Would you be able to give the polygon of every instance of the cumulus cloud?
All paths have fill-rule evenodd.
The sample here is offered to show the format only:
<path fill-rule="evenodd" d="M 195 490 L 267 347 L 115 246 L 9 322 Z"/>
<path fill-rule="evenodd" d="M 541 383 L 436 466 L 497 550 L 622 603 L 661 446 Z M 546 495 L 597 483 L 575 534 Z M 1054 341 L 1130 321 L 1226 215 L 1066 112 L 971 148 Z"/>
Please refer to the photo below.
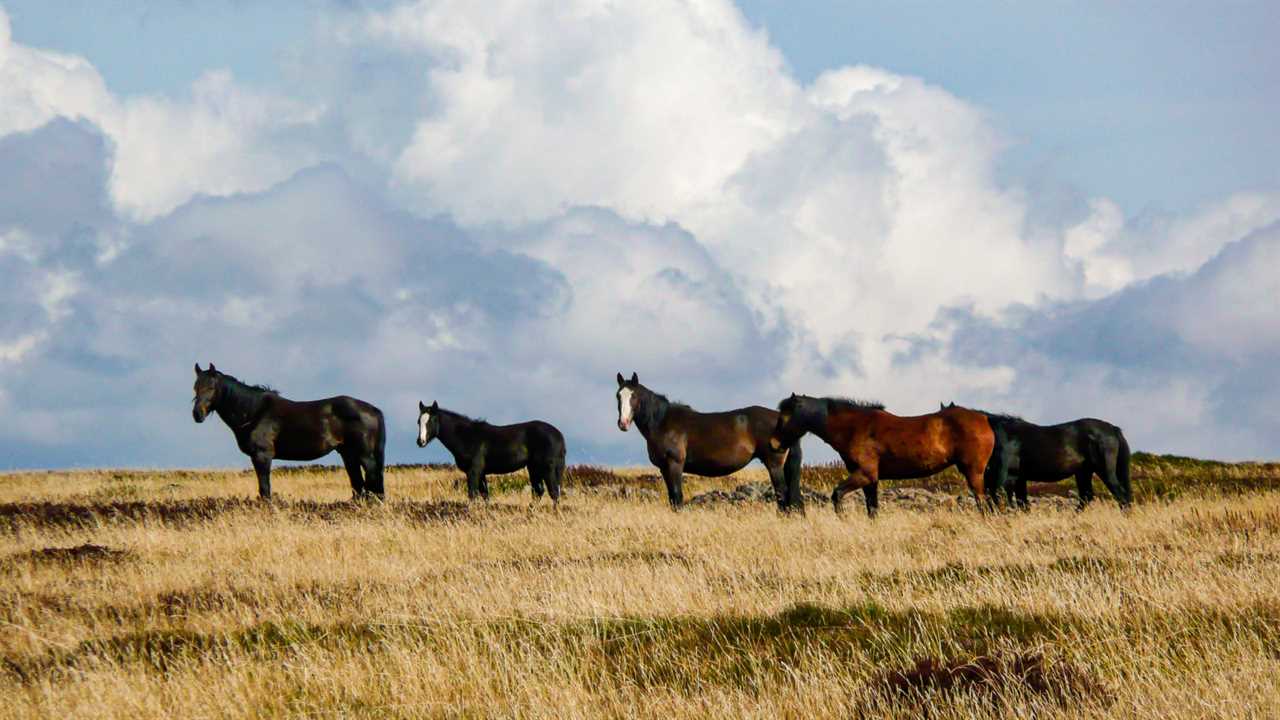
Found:
<path fill-rule="evenodd" d="M 1101 299 L 1023 309 L 1003 324 L 957 312 L 953 355 L 962 362 L 1009 366 L 1020 380 L 1005 392 L 972 394 L 972 401 L 1017 409 L 1047 421 L 1108 412 L 1144 448 L 1214 457 L 1251 458 L 1271 452 L 1280 427 L 1273 409 L 1280 396 L 1274 381 L 1274 358 L 1280 351 L 1280 328 L 1273 305 L 1280 283 L 1274 271 L 1280 264 L 1280 223 L 1274 223 L 1226 244 L 1219 252 L 1192 273 L 1163 275 Z"/>
<path fill-rule="evenodd" d="M 39 464 L 66 453 L 65 437 L 76 437 L 76 455 L 113 462 L 198 464 L 229 460 L 236 455 L 230 435 L 185 422 L 189 365 L 210 360 L 250 381 L 277 382 L 290 397 L 307 398 L 345 392 L 366 397 L 386 409 L 392 426 L 391 452 L 402 460 L 417 457 L 409 433 L 393 434 L 398 422 L 409 429 L 419 397 L 506 422 L 543 415 L 565 426 L 582 457 L 606 457 L 626 441 L 612 427 L 612 375 L 620 358 L 653 371 L 684 372 L 695 378 L 729 377 L 749 383 L 768 376 L 772 351 L 734 282 L 683 229 L 627 221 L 605 209 L 586 209 L 485 242 L 446 220 L 425 220 L 394 208 L 380 192 L 361 186 L 336 166 L 319 166 L 259 193 L 194 200 L 155 221 L 139 224 L 86 215 L 80 223 L 122 223 L 129 241 L 114 253 L 83 252 L 75 245 L 77 221 L 69 217 L 65 242 L 52 231 L 35 240 L 30 217 L 0 216 L 6 231 L 0 262 L 23 282 L 6 288 L 7 321 L 0 328 L 5 398 L 9 412 L 33 421 L 0 429 L 0 445 L 12 463 Z M 90 148 L 84 167 L 98 167 L 98 182 L 57 184 L 58 173 L 32 192 L 59 207 L 99 207 L 92 199 L 105 196 L 107 145 L 86 125 L 56 124 L 21 138 L 26 151 L 38 157 L 67 145 Z M 760 372 L 741 372 L 742 356 L 756 356 Z"/>
<path fill-rule="evenodd" d="M 1266 357 L 1274 357 L 1280 325 L 1268 310 L 1280 195 L 1243 193 L 1191 212 L 1126 214 L 1108 198 L 1060 197 L 1000 180 L 996 168 L 1007 143 L 980 108 L 924 80 L 864 66 L 833 69 L 806 85 L 794 79 L 777 49 L 726 0 L 626 4 L 511 0 L 498 6 L 419 0 L 367 9 L 327 8 L 314 45 L 293 55 L 289 93 L 248 88 L 216 69 L 195 82 L 188 98 L 118 97 L 84 59 L 23 46 L 0 13 L 0 267 L 8 278 L 0 327 L 0 407 L 24 421 L 0 430 L 0 449 L 16 464 L 236 462 L 230 436 L 184 422 L 191 361 L 207 362 L 301 398 L 348 392 L 381 404 L 396 427 L 424 399 L 503 422 L 542 416 L 566 429 L 576 460 L 644 462 L 639 442 L 613 429 L 613 373 L 636 371 L 655 387 L 708 409 L 772 402 L 792 390 L 876 396 L 905 414 L 951 399 L 1022 411 L 1037 421 L 1096 414 L 1123 424 L 1143 447 L 1243 456 L 1275 452 L 1274 433 L 1250 430 L 1213 446 L 1238 411 L 1265 431 Z M 422 456 L 393 431 L 393 458 Z"/>
<path fill-rule="evenodd" d="M 144 220 L 159 216 L 198 194 L 220 195 L 264 189 L 319 159 L 319 152 L 307 142 L 306 130 L 317 121 L 321 109 L 239 86 L 226 71 L 211 70 L 193 83 L 190 99 L 177 101 L 162 97 L 118 97 L 109 91 L 97 70 L 84 58 L 26 46 L 14 41 L 7 15 L 0 8 L 0 135 L 33 130 L 56 118 L 88 121 L 101 129 L 115 148 L 108 190 L 115 205 L 133 219 Z"/>

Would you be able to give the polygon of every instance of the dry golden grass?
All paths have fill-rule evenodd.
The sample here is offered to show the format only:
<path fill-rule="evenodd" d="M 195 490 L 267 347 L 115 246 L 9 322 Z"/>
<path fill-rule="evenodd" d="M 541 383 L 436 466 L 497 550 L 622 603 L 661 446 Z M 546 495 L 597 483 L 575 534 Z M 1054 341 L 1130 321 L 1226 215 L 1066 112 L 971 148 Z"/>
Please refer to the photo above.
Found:
<path fill-rule="evenodd" d="M 274 485 L 284 500 L 268 506 L 246 499 L 256 488 L 250 474 L 229 472 L 83 472 L 0 474 L 0 695 L 0 716 L 51 717 L 392 716 L 641 717 L 1280 717 L 1280 493 L 1267 490 L 1146 502 L 1126 515 L 1104 501 L 1081 513 L 1034 508 L 1031 513 L 981 516 L 974 510 L 907 511 L 887 500 L 874 523 L 852 501 L 844 519 L 816 506 L 803 518 L 781 518 L 767 504 L 670 512 L 661 502 L 581 490 L 569 494 L 560 513 L 529 507 L 527 486 L 498 494 L 490 507 L 462 508 L 454 472 L 415 469 L 390 472 L 386 505 L 352 506 L 340 472 L 278 474 Z M 742 481 L 694 481 L 689 494 Z M 89 543 L 106 550 L 51 553 Z"/>

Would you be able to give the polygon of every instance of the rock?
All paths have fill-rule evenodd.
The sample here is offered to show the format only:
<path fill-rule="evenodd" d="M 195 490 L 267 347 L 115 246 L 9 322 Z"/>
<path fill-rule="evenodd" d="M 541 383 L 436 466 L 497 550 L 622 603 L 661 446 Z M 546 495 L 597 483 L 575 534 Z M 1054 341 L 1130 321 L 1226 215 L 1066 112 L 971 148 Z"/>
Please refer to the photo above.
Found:
<path fill-rule="evenodd" d="M 742 483 L 732 491 L 714 490 L 695 496 L 686 502 L 692 505 L 699 505 L 761 503 L 776 503 L 776 495 L 771 484 L 764 482 Z M 821 503 L 829 503 L 829 498 L 825 495 L 810 488 L 801 486 L 801 494 L 806 504 Z"/>

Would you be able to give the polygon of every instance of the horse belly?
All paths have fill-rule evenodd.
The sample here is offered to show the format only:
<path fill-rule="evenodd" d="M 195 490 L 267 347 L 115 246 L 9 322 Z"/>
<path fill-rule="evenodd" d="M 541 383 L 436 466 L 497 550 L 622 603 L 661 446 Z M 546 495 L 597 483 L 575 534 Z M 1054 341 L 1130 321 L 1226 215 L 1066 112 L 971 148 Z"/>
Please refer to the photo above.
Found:
<path fill-rule="evenodd" d="M 709 477 L 720 477 L 732 474 L 750 462 L 752 458 L 748 456 L 739 463 L 736 458 L 728 461 L 709 459 L 703 459 L 695 460 L 687 459 L 684 468 L 684 472 L 691 474 Z"/>
<path fill-rule="evenodd" d="M 744 467 L 753 460 L 756 449 L 756 443 L 748 431 L 746 417 L 742 415 L 742 421 L 735 424 L 733 433 L 717 433 L 708 437 L 697 438 L 690 436 L 686 450 L 684 472 L 711 477 L 719 477 L 731 474 Z"/>
<path fill-rule="evenodd" d="M 323 424 L 315 427 L 283 427 L 275 439 L 275 458 L 287 460 L 307 461 L 319 459 L 338 447 L 339 441 Z"/>
<path fill-rule="evenodd" d="M 953 463 L 945 457 L 928 456 L 920 458 L 881 457 L 878 476 L 881 479 L 915 479 L 928 477 L 944 470 Z"/>

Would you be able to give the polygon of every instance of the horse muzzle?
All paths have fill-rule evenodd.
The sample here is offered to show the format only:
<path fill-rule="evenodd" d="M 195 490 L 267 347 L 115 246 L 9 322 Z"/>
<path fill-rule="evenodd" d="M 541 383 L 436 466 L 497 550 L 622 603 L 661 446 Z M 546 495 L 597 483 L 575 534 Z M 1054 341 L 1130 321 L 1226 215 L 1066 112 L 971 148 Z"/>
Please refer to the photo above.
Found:
<path fill-rule="evenodd" d="M 781 440 L 776 436 L 771 436 L 768 441 L 771 449 L 775 451 L 781 449 L 782 445 Z"/>
<path fill-rule="evenodd" d="M 208 411 L 198 406 L 195 406 L 192 411 L 193 418 L 196 423 L 202 423 L 205 419 L 207 417 Z"/>
<path fill-rule="evenodd" d="M 630 422 L 628 421 L 619 420 L 617 423 L 619 430 L 625 432 L 629 429 Z"/>

